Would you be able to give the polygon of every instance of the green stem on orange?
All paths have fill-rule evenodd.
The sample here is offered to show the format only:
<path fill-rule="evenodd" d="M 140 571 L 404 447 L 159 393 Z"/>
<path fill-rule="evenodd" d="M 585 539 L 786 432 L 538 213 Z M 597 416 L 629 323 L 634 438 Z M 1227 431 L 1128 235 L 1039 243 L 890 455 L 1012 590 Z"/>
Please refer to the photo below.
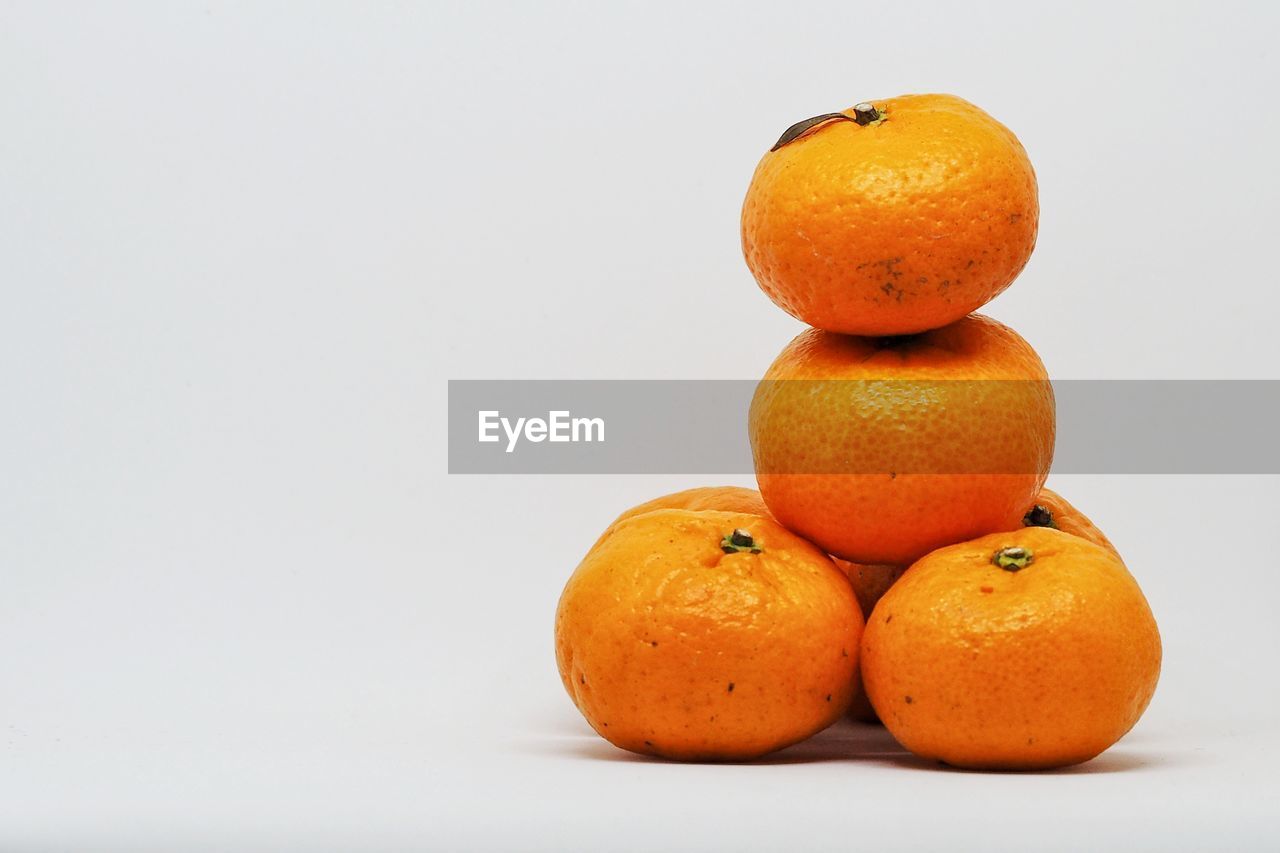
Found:
<path fill-rule="evenodd" d="M 1021 570 L 1033 562 L 1034 554 L 1028 549 L 1016 546 L 1003 548 L 995 552 L 992 558 L 992 562 L 999 567 L 1007 571 L 1014 572 Z"/>
<path fill-rule="evenodd" d="M 729 554 L 745 552 L 755 554 L 762 553 L 762 549 L 755 544 L 754 539 L 750 532 L 742 528 L 738 528 L 725 535 L 720 544 L 723 551 Z"/>

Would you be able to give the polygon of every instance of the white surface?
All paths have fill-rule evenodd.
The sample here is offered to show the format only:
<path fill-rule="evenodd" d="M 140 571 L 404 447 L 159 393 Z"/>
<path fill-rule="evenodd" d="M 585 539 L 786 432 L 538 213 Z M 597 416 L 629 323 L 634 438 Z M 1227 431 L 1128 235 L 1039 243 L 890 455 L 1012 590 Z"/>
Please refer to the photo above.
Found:
<path fill-rule="evenodd" d="M 599 529 L 622 507 L 695 482 L 692 478 L 448 477 L 445 473 L 445 378 L 756 377 L 798 327 L 754 288 L 737 249 L 737 209 L 756 157 L 792 121 L 869 98 L 922 90 L 952 90 L 987 108 L 1021 135 L 1039 172 L 1043 212 L 1040 246 L 1023 278 L 987 309 L 1036 345 L 1054 377 L 1276 377 L 1280 363 L 1270 230 L 1277 220 L 1275 12 L 1263 5 L 1135 8 L 872 4 L 486 8 L 134 4 L 97 10 L 8 3 L 0 11 L 0 391 L 0 849 L 805 849 L 1274 848 L 1277 751 L 1275 477 L 1067 477 L 1054 482 L 1112 537 L 1145 587 L 1165 634 L 1165 672 L 1153 706 L 1134 732 L 1106 756 L 1070 773 L 1002 776 L 946 772 L 905 758 L 879 730 L 847 726 L 755 766 L 678 766 L 630 759 L 590 734 L 560 689 L 551 652 L 552 611 L 564 580 Z"/>

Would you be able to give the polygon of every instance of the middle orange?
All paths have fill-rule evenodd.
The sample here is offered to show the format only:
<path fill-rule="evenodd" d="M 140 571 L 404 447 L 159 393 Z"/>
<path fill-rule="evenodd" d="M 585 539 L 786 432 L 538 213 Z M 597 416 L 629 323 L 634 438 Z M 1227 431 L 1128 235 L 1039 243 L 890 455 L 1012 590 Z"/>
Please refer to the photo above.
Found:
<path fill-rule="evenodd" d="M 757 389 L 750 411 L 749 429 L 758 483 L 767 508 L 780 522 L 832 554 L 854 562 L 905 565 L 936 548 L 1017 526 L 1043 484 L 1052 460 L 1055 435 L 1055 401 L 1045 368 L 1031 346 L 1010 328 L 976 313 L 943 328 L 910 337 L 858 338 L 810 329 L 793 340 L 776 359 Z"/>

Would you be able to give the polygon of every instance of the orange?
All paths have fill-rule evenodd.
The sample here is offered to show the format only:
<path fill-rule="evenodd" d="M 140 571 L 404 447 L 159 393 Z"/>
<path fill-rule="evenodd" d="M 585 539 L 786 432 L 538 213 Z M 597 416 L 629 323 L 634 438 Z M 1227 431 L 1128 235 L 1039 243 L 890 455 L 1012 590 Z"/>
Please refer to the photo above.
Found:
<path fill-rule="evenodd" d="M 906 565 L 935 548 L 1017 526 L 1044 482 L 1052 457 L 1055 428 L 1053 395 L 1044 367 L 1032 348 L 1012 330 L 981 315 L 971 315 L 949 326 L 915 336 L 885 339 L 858 338 L 810 329 L 791 342 L 770 366 L 753 399 L 748 423 L 757 477 L 764 503 L 779 522 L 833 555 L 862 564 Z"/>
<path fill-rule="evenodd" d="M 1115 548 L 1101 531 L 1084 515 L 1059 494 L 1044 487 L 1022 518 L 1021 525 L 1025 527 L 1052 527 L 1066 533 L 1084 538 L 1114 552 Z M 906 570 L 906 566 L 861 565 L 834 558 L 836 565 L 844 571 L 850 579 L 863 614 L 869 621 L 877 603 Z M 859 676 L 850 707 L 850 716 L 864 722 L 873 723 L 880 722 L 867 696 L 864 684 Z"/>
<path fill-rule="evenodd" d="M 1034 769 L 1064 766 L 1089 760 L 1115 743 L 1137 722 L 1153 695 L 1160 670 L 1161 644 L 1157 626 L 1142 591 L 1115 553 L 1093 542 L 1048 528 L 1029 527 L 939 549 L 912 565 L 877 605 L 863 639 L 863 678 L 870 700 L 893 736 L 910 751 L 960 767 L 988 769 Z"/>
<path fill-rule="evenodd" d="M 660 497 L 638 505 L 624 512 L 615 519 L 614 524 L 644 513 L 666 508 L 704 510 L 708 509 L 745 513 L 772 518 L 757 490 L 733 486 L 696 487 Z M 833 562 L 850 580 L 862 615 L 869 615 L 876 602 L 905 570 L 907 566 L 860 565 L 833 557 Z M 853 693 L 848 714 L 854 718 L 869 723 L 879 722 L 867 698 L 860 676 L 855 676 Z"/>
<path fill-rule="evenodd" d="M 1036 242 L 1039 212 L 1036 177 L 1024 149 L 1014 134 L 978 107 L 952 95 L 906 95 L 845 110 L 763 156 L 748 188 L 741 219 L 742 244 L 748 266 L 765 293 L 787 312 L 813 326 L 830 331 L 862 335 L 898 335 L 942 327 L 975 310 L 1006 288 L 1025 266 Z"/>
<path fill-rule="evenodd" d="M 565 687 L 590 725 L 614 745 L 635 752 L 682 760 L 739 760 L 753 758 L 799 741 L 828 726 L 845 712 L 850 701 L 863 619 L 848 581 L 824 553 L 770 519 L 756 515 L 708 510 L 659 509 L 617 522 L 589 552 L 566 585 L 557 611 L 555 633 L 557 663 Z"/>
<path fill-rule="evenodd" d="M 864 617 L 869 619 L 875 605 L 905 571 L 907 566 L 864 565 L 833 558 L 836 565 L 844 571 L 849 578 Z M 849 715 L 855 719 L 870 723 L 879 722 L 866 694 L 860 673 L 855 680 L 853 696 L 850 703 Z"/>
<path fill-rule="evenodd" d="M 1117 550 L 1102 531 L 1086 516 L 1059 494 L 1048 488 L 1043 488 L 1023 517 L 1022 524 L 1029 527 L 1050 527 L 1086 539 L 1112 551 Z"/>
<path fill-rule="evenodd" d="M 906 570 L 908 566 L 874 565 L 866 565 L 853 563 L 837 558 L 832 558 L 837 566 L 845 572 L 849 579 L 864 616 L 870 614 L 875 605 Z"/>

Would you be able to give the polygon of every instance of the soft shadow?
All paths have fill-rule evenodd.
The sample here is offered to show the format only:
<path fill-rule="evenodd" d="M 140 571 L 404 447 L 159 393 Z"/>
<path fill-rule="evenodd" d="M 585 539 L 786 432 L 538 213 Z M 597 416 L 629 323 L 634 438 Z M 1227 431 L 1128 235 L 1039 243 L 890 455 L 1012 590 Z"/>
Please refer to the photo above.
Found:
<path fill-rule="evenodd" d="M 744 764 L 777 765 L 840 761 L 864 761 L 891 760 L 909 763 L 922 761 L 909 753 L 897 743 L 883 726 L 843 720 L 809 739 L 780 751 Z"/>
<path fill-rule="evenodd" d="M 1080 775 L 1128 772 L 1147 769 L 1183 766 L 1196 763 L 1189 752 L 1163 752 L 1157 755 L 1113 748 L 1088 762 L 1056 771 L 1041 771 L 1047 775 Z"/>
<path fill-rule="evenodd" d="M 546 735 L 538 738 L 519 741 L 517 748 L 522 752 L 595 760 L 666 764 L 675 763 L 751 765 L 781 765 L 839 761 L 860 761 L 890 758 L 906 763 L 918 762 L 925 766 L 929 763 L 909 754 L 897 744 L 883 727 L 847 721 L 841 721 L 807 740 L 761 758 L 745 761 L 673 762 L 667 759 L 633 753 L 617 748 L 596 735 L 564 734 Z"/>
<path fill-rule="evenodd" d="M 643 764 L 689 764 L 759 766 L 790 765 L 841 761 L 854 763 L 862 762 L 920 770 L 958 774 L 1016 774 L 1022 776 L 1051 776 L 1123 773 L 1187 763 L 1188 755 L 1152 754 L 1115 747 L 1089 762 L 1059 769 L 1015 771 L 999 770 L 975 770 L 950 766 L 942 762 L 913 755 L 898 744 L 883 726 L 843 720 L 805 741 L 764 757 L 748 761 L 721 761 L 675 762 L 661 758 L 633 753 L 616 747 L 596 735 L 577 732 L 550 734 L 514 742 L 515 749 L 529 754 L 554 755 L 563 758 Z"/>
<path fill-rule="evenodd" d="M 976 769 L 956 767 L 941 761 L 922 759 L 907 753 L 905 757 L 886 755 L 879 759 L 883 763 L 899 766 L 958 774 L 1040 776 L 1066 776 L 1131 772 L 1158 767 L 1167 767 L 1188 763 L 1166 754 L 1157 756 L 1113 749 L 1089 761 L 1080 764 L 1054 769 L 1011 770 L 1007 769 Z"/>

